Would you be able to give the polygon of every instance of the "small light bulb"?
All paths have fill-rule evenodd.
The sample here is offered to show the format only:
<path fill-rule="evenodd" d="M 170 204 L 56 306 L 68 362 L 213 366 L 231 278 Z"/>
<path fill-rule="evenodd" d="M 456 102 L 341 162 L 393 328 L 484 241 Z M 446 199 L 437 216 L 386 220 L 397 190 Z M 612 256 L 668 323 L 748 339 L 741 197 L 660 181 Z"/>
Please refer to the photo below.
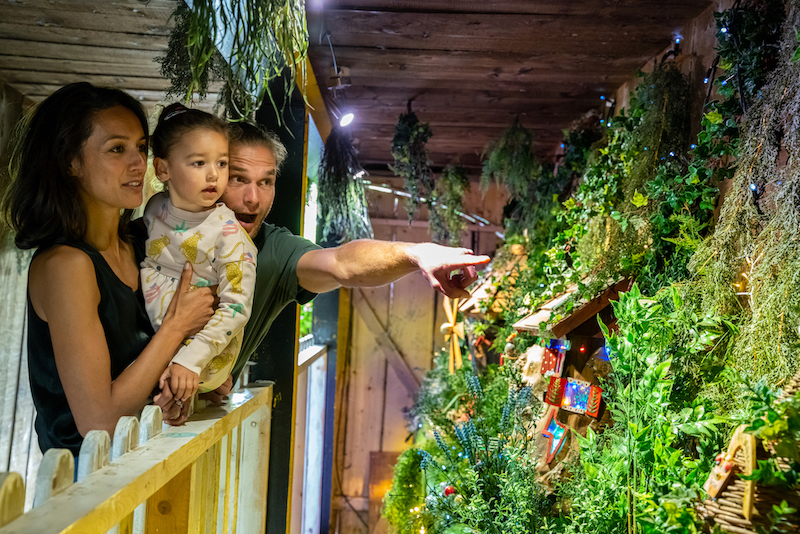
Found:
<path fill-rule="evenodd" d="M 750 188 L 752 191 L 756 191 L 757 187 L 756 184 L 752 183 L 751 185 L 750 183 Z"/>
<path fill-rule="evenodd" d="M 601 100 L 605 100 L 607 98 L 603 95 L 601 95 L 600 98 Z"/>
<path fill-rule="evenodd" d="M 707 76 L 705 79 L 704 77 L 704 82 L 702 83 L 707 84 L 708 84 L 709 80 L 709 79 Z"/>
<path fill-rule="evenodd" d="M 678 44 L 680 44 L 681 40 L 682 40 L 681 37 L 676 37 L 675 39 L 675 43 Z"/>
<path fill-rule="evenodd" d="M 721 33 L 728 33 L 728 28 L 726 27 L 724 27 L 720 29 Z"/>

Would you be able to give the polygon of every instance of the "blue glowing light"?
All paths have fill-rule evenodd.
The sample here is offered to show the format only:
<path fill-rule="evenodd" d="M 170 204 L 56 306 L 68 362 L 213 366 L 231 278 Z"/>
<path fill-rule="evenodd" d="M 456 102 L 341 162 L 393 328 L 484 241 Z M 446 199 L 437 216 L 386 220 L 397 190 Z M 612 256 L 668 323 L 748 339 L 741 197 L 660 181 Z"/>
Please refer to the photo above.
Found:
<path fill-rule="evenodd" d="M 604 124 L 605 122 L 602 118 L 600 121 L 600 124 Z"/>
<path fill-rule="evenodd" d="M 603 95 L 601 95 L 600 98 L 601 100 L 605 100 L 607 98 Z"/>
<path fill-rule="evenodd" d="M 697 147 L 697 145 L 695 144 L 691 144 L 690 147 L 692 149 L 696 149 Z"/>
<path fill-rule="evenodd" d="M 756 191 L 757 187 L 756 184 L 750 184 L 750 188 L 752 191 Z"/>
<path fill-rule="evenodd" d="M 779 186 L 782 185 L 782 181 L 777 181 L 777 185 Z"/>
<path fill-rule="evenodd" d="M 707 84 L 709 82 L 709 78 L 707 76 L 705 79 L 704 77 L 704 82 L 702 83 Z"/>
<path fill-rule="evenodd" d="M 673 156 L 674 158 L 675 154 L 674 152 L 670 152 L 669 154 L 672 158 Z"/>
<path fill-rule="evenodd" d="M 675 39 L 675 43 L 678 44 L 680 44 L 681 40 L 681 37 L 676 37 Z"/>
<path fill-rule="evenodd" d="M 648 149 L 648 147 L 644 147 L 644 150 L 647 151 Z"/>
<path fill-rule="evenodd" d="M 561 148 L 565 148 L 565 144 L 563 143 L 561 143 L 560 146 Z"/>
<path fill-rule="evenodd" d="M 726 33 L 728 32 L 728 28 L 726 27 L 724 27 L 720 29 L 721 33 Z"/>
<path fill-rule="evenodd" d="M 721 83 L 722 87 L 723 86 L 727 85 L 727 81 L 725 80 L 724 79 Z"/>
<path fill-rule="evenodd" d="M 542 288 L 546 286 L 545 285 L 544 283 L 540 283 L 539 286 L 540 287 Z"/>

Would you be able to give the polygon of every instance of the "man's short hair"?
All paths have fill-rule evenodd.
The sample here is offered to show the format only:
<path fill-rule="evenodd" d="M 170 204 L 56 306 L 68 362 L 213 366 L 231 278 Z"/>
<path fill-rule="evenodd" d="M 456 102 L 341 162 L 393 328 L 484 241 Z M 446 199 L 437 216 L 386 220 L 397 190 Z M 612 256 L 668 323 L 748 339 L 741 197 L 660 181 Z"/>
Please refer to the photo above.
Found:
<path fill-rule="evenodd" d="M 265 129 L 257 125 L 253 125 L 245 122 L 230 123 L 229 139 L 230 145 L 255 146 L 259 146 L 264 147 L 271 151 L 276 161 L 276 170 L 281 167 L 287 156 L 287 150 L 276 134 Z"/>

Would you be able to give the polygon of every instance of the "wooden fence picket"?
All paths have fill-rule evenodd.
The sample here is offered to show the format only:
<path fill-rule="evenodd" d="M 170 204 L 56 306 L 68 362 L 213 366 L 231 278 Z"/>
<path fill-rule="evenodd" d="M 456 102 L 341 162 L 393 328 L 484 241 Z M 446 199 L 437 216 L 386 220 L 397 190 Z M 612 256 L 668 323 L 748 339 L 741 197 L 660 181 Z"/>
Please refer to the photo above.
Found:
<path fill-rule="evenodd" d="M 163 415 L 161 409 L 157 406 L 149 405 L 144 407 L 140 418 L 139 427 L 139 444 L 143 445 L 149 440 L 161 433 L 163 420 Z M 147 502 L 144 502 L 135 509 L 133 516 L 133 534 L 144 534 Z"/>
<path fill-rule="evenodd" d="M 81 482 L 90 474 L 109 464 L 110 458 L 110 440 L 108 432 L 101 430 L 92 430 L 87 433 L 81 446 L 78 458 L 78 468 L 77 481 Z"/>
<path fill-rule="evenodd" d="M 71 452 L 65 449 L 49 449 L 44 454 L 38 471 L 35 485 L 34 508 L 40 506 L 52 497 L 59 494 L 73 484 L 75 473 L 75 462 L 74 457 Z"/>
<path fill-rule="evenodd" d="M 111 446 L 111 461 L 114 461 L 127 452 L 136 448 L 139 443 L 139 421 L 136 417 L 128 416 L 122 416 L 115 427 L 114 437 Z"/>
<path fill-rule="evenodd" d="M 0 527 L 4 526 L 23 514 L 25 498 L 25 490 L 24 483 L 21 476 L 17 473 L 12 472 L 10 473 L 0 473 Z"/>

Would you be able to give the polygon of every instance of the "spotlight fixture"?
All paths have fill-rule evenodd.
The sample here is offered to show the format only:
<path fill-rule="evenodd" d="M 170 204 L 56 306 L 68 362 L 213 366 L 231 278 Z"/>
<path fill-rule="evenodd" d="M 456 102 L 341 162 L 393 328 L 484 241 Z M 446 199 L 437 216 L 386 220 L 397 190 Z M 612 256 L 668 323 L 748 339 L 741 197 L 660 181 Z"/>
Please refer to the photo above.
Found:
<path fill-rule="evenodd" d="M 354 119 L 354 115 L 352 112 L 348 112 L 341 116 L 340 120 L 339 121 L 340 126 L 345 127 L 349 125 Z"/>

